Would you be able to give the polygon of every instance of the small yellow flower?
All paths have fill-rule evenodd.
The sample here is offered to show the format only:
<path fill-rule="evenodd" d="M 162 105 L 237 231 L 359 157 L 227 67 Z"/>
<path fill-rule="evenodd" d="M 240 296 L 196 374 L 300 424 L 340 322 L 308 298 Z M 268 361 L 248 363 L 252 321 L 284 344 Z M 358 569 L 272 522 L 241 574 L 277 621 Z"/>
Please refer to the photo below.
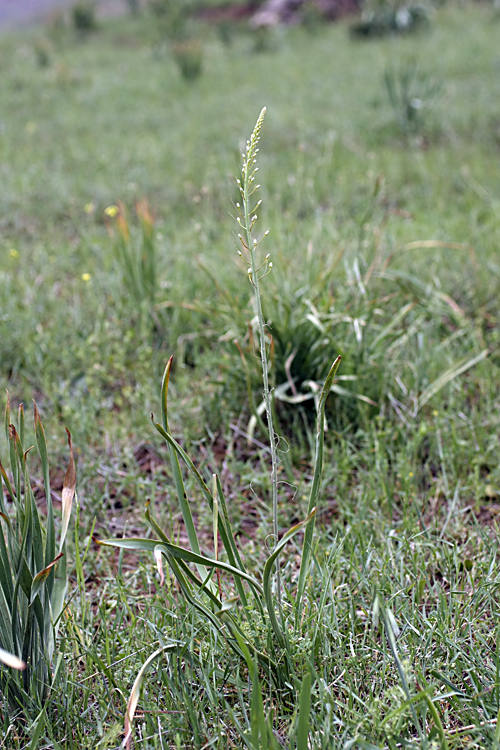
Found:
<path fill-rule="evenodd" d="M 89 202 L 85 204 L 84 208 L 84 212 L 88 215 L 92 214 L 95 210 L 95 205 L 93 202 Z"/>
<path fill-rule="evenodd" d="M 18 258 L 19 256 L 19 251 L 14 248 L 11 248 L 10 251 L 10 257 L 14 258 Z"/>
<path fill-rule="evenodd" d="M 81 275 L 82 280 L 86 282 L 89 282 L 91 279 L 92 278 L 90 273 L 86 272 Z"/>
<path fill-rule="evenodd" d="M 438 410 L 433 410 L 433 416 L 437 417 L 439 413 Z"/>
<path fill-rule="evenodd" d="M 409 478 L 412 478 L 414 475 L 414 473 L 410 471 L 408 475 Z"/>
<path fill-rule="evenodd" d="M 104 211 L 104 212 L 107 216 L 111 218 L 115 218 L 119 212 L 119 210 L 118 206 L 114 205 L 109 205 Z"/>

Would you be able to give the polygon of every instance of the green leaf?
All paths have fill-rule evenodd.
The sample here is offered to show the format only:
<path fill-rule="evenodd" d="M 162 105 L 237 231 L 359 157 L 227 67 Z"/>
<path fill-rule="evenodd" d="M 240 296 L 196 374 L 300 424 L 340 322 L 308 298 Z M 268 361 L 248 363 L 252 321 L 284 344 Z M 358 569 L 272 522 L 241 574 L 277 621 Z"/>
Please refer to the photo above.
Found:
<path fill-rule="evenodd" d="M 307 672 L 303 679 L 300 693 L 297 732 L 296 738 L 297 748 L 302 748 L 306 749 L 308 746 L 308 740 L 310 719 L 311 699 L 311 684 L 312 680 L 311 673 Z"/>
<path fill-rule="evenodd" d="M 2 480 L 6 487 L 11 498 L 13 502 L 17 504 L 17 500 L 16 495 L 12 487 L 8 476 L 0 460 L 0 473 Z M 3 493 L 1 491 L 0 502 L 0 506 L 3 512 L 5 512 Z M 0 484 L 0 491 L 1 489 L 1 481 Z"/>
<path fill-rule="evenodd" d="M 447 384 L 460 375 L 486 358 L 489 352 L 487 348 L 475 356 L 471 358 L 467 356 L 455 363 L 443 373 L 423 391 L 418 401 L 418 408 L 419 410 L 433 398 L 433 396 Z"/>
<path fill-rule="evenodd" d="M 234 539 L 228 514 L 224 494 L 218 475 L 214 475 L 215 479 L 215 487 L 220 503 L 220 508 L 224 522 L 229 546 L 226 550 L 230 564 L 245 572 L 245 568 L 242 561 Z M 237 576 L 235 582 L 243 606 L 246 608 L 248 604 L 245 591 L 240 580 Z M 255 598 L 260 611 L 262 612 L 260 597 L 256 596 Z"/>
<path fill-rule="evenodd" d="M 440 745 L 440 750 L 448 750 L 448 745 L 442 722 L 437 709 L 434 703 L 429 695 L 425 692 L 425 698 L 429 711 L 431 715 L 438 734 Z"/>
<path fill-rule="evenodd" d="M 44 706 L 33 724 L 30 733 L 32 739 L 29 746 L 29 750 L 36 750 L 39 746 L 39 742 L 42 732 L 45 727 L 47 721 L 46 710 L 46 706 Z"/>
<path fill-rule="evenodd" d="M 49 466 L 45 435 L 40 416 L 35 401 L 33 401 L 34 407 L 34 415 L 35 433 L 38 451 L 41 461 L 44 480 L 46 502 L 47 504 L 47 522 L 46 526 L 47 534 L 45 553 L 45 564 L 48 565 L 50 561 L 54 559 L 55 555 L 55 534 L 52 499 L 50 485 Z"/>
<path fill-rule="evenodd" d="M 209 489 L 201 475 L 188 455 L 169 433 L 159 424 L 155 422 L 155 427 L 162 436 L 173 448 L 182 459 L 191 473 L 192 473 L 204 495 L 209 505 L 210 510 L 213 512 L 213 498 Z M 230 538 L 231 534 L 230 529 L 226 529 L 225 518 L 219 515 L 219 522 L 218 526 L 220 535 L 225 549 L 234 567 L 238 567 L 239 561 L 239 555 L 235 555 L 231 543 Z"/>
<path fill-rule="evenodd" d="M 318 503 L 323 468 L 324 436 L 325 407 L 328 396 L 342 358 L 338 356 L 333 363 L 324 384 L 320 398 L 318 408 L 316 434 L 316 450 L 313 480 L 310 493 L 308 508 L 308 515 Z M 296 617 L 296 624 L 300 621 L 306 580 L 309 568 L 309 558 L 311 553 L 312 541 L 314 530 L 314 522 L 307 526 L 304 538 L 298 585 Z"/>
<path fill-rule="evenodd" d="M 11 422 L 10 407 L 10 396 L 7 390 L 7 397 L 5 413 L 4 421 L 4 425 L 6 440 L 9 441 L 10 437 L 10 426 Z"/>
<path fill-rule="evenodd" d="M 193 552 L 200 554 L 200 550 L 197 535 L 192 516 L 190 506 L 188 502 L 177 453 L 171 443 L 167 440 L 169 453 L 177 495 L 188 537 Z M 163 428 L 166 434 L 170 434 L 168 419 L 168 388 L 173 358 L 171 355 L 166 367 L 163 378 L 161 394 L 162 416 Z M 203 578 L 205 573 L 200 570 L 200 574 Z"/>
<path fill-rule="evenodd" d="M 273 569 L 274 562 L 288 542 L 295 534 L 303 528 L 308 526 L 313 520 L 317 509 L 313 508 L 305 520 L 300 522 L 287 531 L 275 548 L 267 560 L 265 565 L 263 579 L 263 585 L 267 608 L 271 623 L 279 644 L 283 648 L 287 649 L 287 641 L 278 623 L 275 612 L 271 589 L 271 576 Z"/>
<path fill-rule="evenodd" d="M 106 546 L 111 546 L 125 549 L 138 550 L 154 553 L 157 548 L 165 550 L 166 554 L 179 559 L 209 568 L 217 568 L 230 573 L 235 576 L 247 581 L 255 587 L 259 593 L 263 594 L 262 587 L 255 578 L 227 563 L 200 555 L 179 546 L 164 541 L 160 542 L 153 540 L 137 538 L 115 538 L 106 540 L 95 540 L 100 544 Z"/>

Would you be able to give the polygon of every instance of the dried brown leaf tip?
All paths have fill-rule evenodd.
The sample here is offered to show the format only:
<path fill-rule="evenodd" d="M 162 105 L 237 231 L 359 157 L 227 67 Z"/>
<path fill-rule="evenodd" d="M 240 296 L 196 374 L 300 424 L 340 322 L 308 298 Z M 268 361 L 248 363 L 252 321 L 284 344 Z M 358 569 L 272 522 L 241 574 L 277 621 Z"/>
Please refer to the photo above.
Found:
<path fill-rule="evenodd" d="M 35 428 L 40 427 L 43 431 L 43 428 L 40 415 L 35 400 L 33 400 L 34 410 L 34 416 Z"/>

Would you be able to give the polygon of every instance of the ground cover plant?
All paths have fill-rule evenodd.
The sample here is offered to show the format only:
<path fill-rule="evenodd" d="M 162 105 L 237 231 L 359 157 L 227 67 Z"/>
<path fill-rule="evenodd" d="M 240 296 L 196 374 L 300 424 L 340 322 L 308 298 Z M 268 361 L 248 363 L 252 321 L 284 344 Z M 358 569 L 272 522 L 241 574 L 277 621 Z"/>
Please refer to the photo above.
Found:
<path fill-rule="evenodd" d="M 41 442 L 39 427 L 13 457 L 5 440 L 0 455 L 30 466 L 30 478 L 17 487 L 7 467 L 2 509 L 4 534 L 22 496 L 44 528 L 57 530 L 68 456 L 60 432 L 71 429 L 78 472 L 78 515 L 65 538 L 69 593 L 57 630 L 56 689 L 43 704 L 49 673 L 41 678 L 42 695 L 21 710 L 2 685 L 3 747 L 119 747 L 131 725 L 136 747 L 312 747 L 499 747 L 500 694 L 498 650 L 498 324 L 499 236 L 497 18 L 492 5 L 439 8 L 428 31 L 413 37 L 354 42 L 346 25 L 280 31 L 258 55 L 252 34 L 239 26 L 229 47 L 213 26 L 203 27 L 203 69 L 194 80 L 185 80 L 148 14 L 105 22 L 84 38 L 65 26 L 1 38 L 2 188 L 0 295 L 0 372 L 14 412 L 34 397 L 45 428 L 41 462 L 26 449 Z M 255 313 L 255 291 L 237 254 L 239 191 L 235 181 L 249 128 L 264 103 L 268 108 L 258 159 L 261 203 L 258 226 L 271 230 L 262 247 L 262 299 L 262 325 Z M 387 71 L 426 70 L 431 56 L 440 86 L 418 127 L 402 127 L 387 91 Z M 326 434 L 309 560 L 304 559 L 304 521 L 312 533 L 310 496 L 318 425 Z M 159 555 L 112 551 L 92 539 L 135 537 Z M 337 354 L 343 355 L 328 398 L 320 402 L 322 385 Z M 279 437 L 273 478 L 267 429 L 270 416 Z M 271 404 L 262 396 L 262 352 L 267 356 Z M 24 691 L 23 673 L 0 672 Z M 22 658 L 22 652 L 2 636 L 1 648 Z M 172 353 L 174 357 L 160 396 L 161 376 Z M 54 521 L 44 507 L 49 481 Z M 57 557 L 46 551 L 39 573 Z M 281 584 L 274 570 L 278 550 Z"/>

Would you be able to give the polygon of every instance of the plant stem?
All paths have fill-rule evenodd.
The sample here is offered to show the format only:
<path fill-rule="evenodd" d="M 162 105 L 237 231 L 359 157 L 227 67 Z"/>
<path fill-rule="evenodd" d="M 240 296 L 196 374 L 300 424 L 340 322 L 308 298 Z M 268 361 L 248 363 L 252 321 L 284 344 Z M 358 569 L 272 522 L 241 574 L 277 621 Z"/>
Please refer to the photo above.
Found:
<path fill-rule="evenodd" d="M 277 468 L 278 464 L 277 449 L 277 436 L 274 430 L 272 408 L 272 395 L 269 385 L 269 366 L 266 347 L 265 329 L 266 325 L 263 314 L 259 281 L 271 270 L 273 264 L 268 262 L 269 256 L 259 265 L 257 257 L 257 247 L 268 232 L 259 240 L 254 239 L 252 232 L 257 216 L 254 211 L 260 205 L 260 201 L 253 207 L 252 195 L 259 189 L 260 185 L 255 185 L 255 174 L 258 169 L 256 162 L 257 146 L 266 110 L 263 108 L 250 139 L 246 146 L 246 151 L 243 155 L 242 180 L 239 184 L 242 197 L 242 206 L 237 206 L 240 212 L 238 222 L 243 231 L 243 236 L 239 235 L 240 240 L 244 248 L 249 252 L 248 271 L 249 279 L 255 289 L 255 306 L 258 323 L 263 384 L 263 396 L 265 407 L 271 454 L 271 485 L 274 546 L 278 545 L 278 487 Z M 277 581 L 277 595 L 279 606 L 281 611 L 281 585 L 279 569 L 279 559 L 276 563 Z"/>

